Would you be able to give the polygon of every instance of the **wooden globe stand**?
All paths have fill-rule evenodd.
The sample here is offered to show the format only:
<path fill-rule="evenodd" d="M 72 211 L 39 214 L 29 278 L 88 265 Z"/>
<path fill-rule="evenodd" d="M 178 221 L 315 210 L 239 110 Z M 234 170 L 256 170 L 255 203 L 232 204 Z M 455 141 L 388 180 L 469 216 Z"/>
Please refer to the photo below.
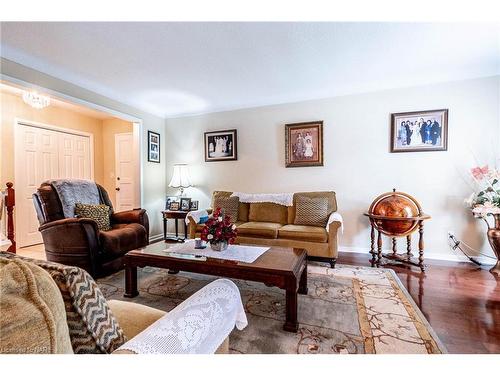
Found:
<path fill-rule="evenodd" d="M 396 191 L 394 188 L 392 192 L 382 194 L 374 200 L 368 212 L 363 214 L 369 218 L 371 226 L 371 248 L 370 253 L 372 256 L 371 262 L 372 267 L 388 264 L 406 264 L 419 267 L 422 272 L 425 272 L 424 257 L 424 242 L 423 238 L 424 230 L 424 221 L 431 218 L 429 215 L 423 213 L 420 204 L 413 197 L 408 194 Z M 382 234 L 392 239 L 392 253 L 388 254 L 382 254 Z M 411 235 L 418 230 L 419 235 L 418 248 L 418 258 L 414 258 L 412 251 Z M 397 238 L 403 238 L 406 237 L 406 253 L 397 253 Z M 389 262 L 383 262 L 384 257 Z"/>

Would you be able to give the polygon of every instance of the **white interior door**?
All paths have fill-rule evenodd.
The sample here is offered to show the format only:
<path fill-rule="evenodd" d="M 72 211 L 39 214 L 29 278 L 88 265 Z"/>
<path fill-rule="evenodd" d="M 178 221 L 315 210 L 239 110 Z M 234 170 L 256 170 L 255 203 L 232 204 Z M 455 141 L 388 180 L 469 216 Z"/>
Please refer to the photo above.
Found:
<path fill-rule="evenodd" d="M 118 212 L 132 209 L 136 207 L 135 200 L 136 183 L 135 178 L 136 169 L 134 160 L 133 133 L 121 133 L 119 134 L 115 134 L 115 174 L 116 206 L 114 209 Z"/>
<path fill-rule="evenodd" d="M 16 204 L 16 236 L 19 247 L 34 245 L 42 242 L 41 236 L 38 230 L 39 224 L 32 199 L 32 195 L 44 180 L 60 178 L 74 178 L 91 179 L 91 165 L 90 138 L 49 129 L 16 123 L 15 148 L 15 185 L 18 198 Z"/>

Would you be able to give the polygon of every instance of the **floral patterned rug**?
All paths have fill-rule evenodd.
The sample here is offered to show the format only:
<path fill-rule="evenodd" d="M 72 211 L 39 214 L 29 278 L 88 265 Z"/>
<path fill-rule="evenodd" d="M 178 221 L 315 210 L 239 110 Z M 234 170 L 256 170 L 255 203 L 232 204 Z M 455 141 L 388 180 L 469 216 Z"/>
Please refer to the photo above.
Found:
<path fill-rule="evenodd" d="M 233 280 L 239 286 L 249 323 L 243 331 L 234 330 L 230 337 L 230 352 L 235 353 L 338 353 L 352 354 L 361 353 L 390 354 L 445 353 L 446 350 L 393 271 L 389 269 L 345 266 L 340 265 L 333 269 L 310 263 L 308 269 L 308 295 L 299 295 L 299 329 L 297 333 L 286 332 L 282 328 L 285 318 L 285 298 L 283 289 L 267 287 L 263 284 L 238 280 Z M 167 270 L 148 267 L 138 270 L 139 295 L 131 301 L 168 311 L 215 278 L 208 276 L 181 272 L 175 275 L 168 275 Z M 124 298 L 124 271 L 97 281 L 107 299 L 130 300 Z"/>

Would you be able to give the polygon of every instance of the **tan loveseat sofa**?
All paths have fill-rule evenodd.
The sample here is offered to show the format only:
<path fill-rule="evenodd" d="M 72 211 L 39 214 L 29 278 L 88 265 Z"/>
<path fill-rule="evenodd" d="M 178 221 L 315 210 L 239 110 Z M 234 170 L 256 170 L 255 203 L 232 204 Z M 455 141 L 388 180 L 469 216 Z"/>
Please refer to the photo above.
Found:
<path fill-rule="evenodd" d="M 246 203 L 238 202 L 237 218 L 232 218 L 237 227 L 238 233 L 236 242 L 239 243 L 303 248 L 307 251 L 308 259 L 328 262 L 333 269 L 338 254 L 337 233 L 341 225 L 340 221 L 334 221 L 328 224 L 328 220 L 324 220 L 323 224 L 309 225 L 297 224 L 297 208 L 300 203 L 301 216 L 310 214 L 314 217 L 315 212 L 307 212 L 307 210 L 316 210 L 315 201 L 326 201 L 326 217 L 337 211 L 336 195 L 332 190 L 322 192 L 302 192 L 294 193 L 293 200 L 293 206 L 289 207 L 273 203 Z M 192 217 L 189 217 L 189 238 L 199 237 L 204 224 L 197 224 Z M 233 192 L 215 191 L 212 196 L 212 207 L 217 208 L 217 202 L 231 197 Z"/>

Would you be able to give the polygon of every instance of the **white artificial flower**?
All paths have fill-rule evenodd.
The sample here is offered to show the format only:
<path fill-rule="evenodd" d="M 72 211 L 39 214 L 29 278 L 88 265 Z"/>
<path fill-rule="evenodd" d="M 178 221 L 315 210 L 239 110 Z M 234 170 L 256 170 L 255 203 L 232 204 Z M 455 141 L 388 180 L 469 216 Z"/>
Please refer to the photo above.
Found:
<path fill-rule="evenodd" d="M 232 230 L 235 230 L 236 229 L 236 225 L 234 223 L 231 227 Z"/>
<path fill-rule="evenodd" d="M 218 219 L 219 222 L 222 222 L 223 220 L 223 218 L 219 216 Z"/>
<path fill-rule="evenodd" d="M 213 235 L 212 234 L 208 234 L 207 237 L 208 241 L 209 240 L 213 239 Z"/>

